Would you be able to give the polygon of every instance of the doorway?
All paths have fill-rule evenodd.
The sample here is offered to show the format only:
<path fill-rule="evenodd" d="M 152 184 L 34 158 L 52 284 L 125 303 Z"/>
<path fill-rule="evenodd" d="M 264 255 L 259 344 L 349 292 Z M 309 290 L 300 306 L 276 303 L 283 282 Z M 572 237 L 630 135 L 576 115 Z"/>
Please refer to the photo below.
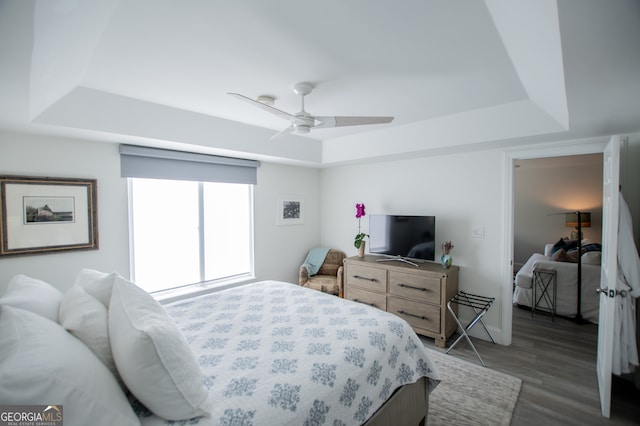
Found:
<path fill-rule="evenodd" d="M 513 288 L 514 250 L 515 226 L 514 209 L 515 187 L 515 167 L 518 161 L 523 160 L 542 158 L 562 157 L 578 155 L 601 154 L 606 146 L 609 138 L 599 138 L 589 140 L 564 142 L 553 144 L 526 147 L 504 151 L 504 158 L 503 217 L 504 229 L 502 246 L 503 250 L 502 257 L 503 284 L 501 312 L 503 341 L 504 345 L 510 345 L 512 338 L 512 319 L 513 309 L 512 300 Z"/>
<path fill-rule="evenodd" d="M 593 323 L 598 323 L 599 297 L 594 290 L 599 286 L 601 274 L 598 247 L 594 244 L 602 244 L 603 155 L 599 153 L 566 156 L 516 160 L 514 167 L 514 274 L 526 265 L 517 277 L 513 297 L 515 305 L 525 309 L 531 307 L 531 290 L 524 287 L 531 287 L 532 262 L 550 259 L 541 255 L 550 256 L 551 246 L 560 240 L 577 240 L 575 224 L 567 228 L 565 213 L 579 211 L 591 217 L 581 230 L 583 247 L 588 247 L 594 251 L 581 267 L 582 277 L 582 293 L 578 295 L 576 258 L 572 251 L 559 251 L 553 259 L 558 261 L 537 266 L 544 268 L 549 267 L 557 271 L 555 278 L 557 299 L 555 303 L 558 315 L 575 316 L 577 300 L 581 296 L 581 316 Z M 552 298 L 548 297 L 543 303 L 550 302 Z"/>

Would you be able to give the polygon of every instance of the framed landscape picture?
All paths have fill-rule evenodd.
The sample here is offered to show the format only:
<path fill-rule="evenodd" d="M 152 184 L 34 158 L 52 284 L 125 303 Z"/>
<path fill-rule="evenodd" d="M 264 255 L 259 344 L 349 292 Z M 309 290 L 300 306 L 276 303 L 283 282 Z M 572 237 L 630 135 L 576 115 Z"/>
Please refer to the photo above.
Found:
<path fill-rule="evenodd" d="M 97 181 L 93 179 L 83 179 L 15 176 L 0 176 L 0 256 L 40 254 L 73 250 L 87 250 L 98 249 L 97 204 Z"/>
<path fill-rule="evenodd" d="M 304 198 L 300 195 L 282 195 L 278 197 L 278 225 L 295 225 L 304 224 Z"/>

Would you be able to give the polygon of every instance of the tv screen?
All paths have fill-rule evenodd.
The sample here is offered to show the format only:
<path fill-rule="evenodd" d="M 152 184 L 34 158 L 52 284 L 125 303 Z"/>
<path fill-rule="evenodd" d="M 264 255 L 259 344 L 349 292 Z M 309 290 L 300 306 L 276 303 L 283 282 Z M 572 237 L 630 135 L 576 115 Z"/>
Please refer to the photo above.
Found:
<path fill-rule="evenodd" d="M 370 253 L 433 261 L 435 257 L 435 216 L 410 216 L 392 215 L 372 214 L 369 218 L 369 249 Z"/>

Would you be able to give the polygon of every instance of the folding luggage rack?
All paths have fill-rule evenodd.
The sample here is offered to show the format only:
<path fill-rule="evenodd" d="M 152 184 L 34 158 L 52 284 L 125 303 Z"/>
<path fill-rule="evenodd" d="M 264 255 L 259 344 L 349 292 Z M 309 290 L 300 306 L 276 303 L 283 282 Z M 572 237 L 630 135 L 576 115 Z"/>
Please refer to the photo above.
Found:
<path fill-rule="evenodd" d="M 480 322 L 489 336 L 492 342 L 495 343 L 482 318 L 487 312 L 496 298 L 476 295 L 462 291 L 459 291 L 456 295 L 447 302 L 447 307 L 453 316 L 461 331 L 461 334 L 445 352 L 446 355 L 464 336 L 466 338 L 483 366 L 486 366 L 471 340 L 467 332 L 478 322 Z M 458 317 L 452 308 L 451 304 L 454 304 L 471 307 L 475 313 L 475 316 L 466 327 L 462 325 Z"/>

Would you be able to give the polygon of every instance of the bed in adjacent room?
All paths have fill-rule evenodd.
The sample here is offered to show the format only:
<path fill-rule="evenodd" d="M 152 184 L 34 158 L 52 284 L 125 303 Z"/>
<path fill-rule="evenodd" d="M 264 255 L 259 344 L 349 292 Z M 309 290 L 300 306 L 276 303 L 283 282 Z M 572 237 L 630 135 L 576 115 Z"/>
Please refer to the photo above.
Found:
<path fill-rule="evenodd" d="M 83 421 L 93 417 L 95 408 L 87 400 L 95 396 L 95 401 L 117 400 L 114 409 L 126 418 L 121 424 L 163 425 L 176 424 L 220 425 L 309 424 L 353 425 L 422 424 L 426 422 L 429 394 L 440 380 L 434 365 L 422 343 L 409 325 L 399 317 L 370 307 L 285 282 L 264 281 L 175 302 L 162 307 L 139 288 L 115 274 L 104 274 L 85 281 L 83 297 L 89 294 L 101 302 L 106 311 L 113 364 L 104 359 L 104 347 L 86 342 L 91 351 L 78 348 L 84 360 L 93 351 L 96 359 L 90 361 L 105 383 L 104 389 L 95 389 L 95 384 L 77 384 L 64 402 L 65 420 L 72 424 L 71 416 L 87 416 Z M 86 312 L 71 291 L 62 297 L 59 319 L 21 312 L 26 306 L 0 307 L 0 330 L 5 322 L 27 318 L 37 328 L 46 327 L 48 335 L 57 335 L 61 330 L 78 342 L 83 334 L 77 322 L 70 330 L 76 338 L 53 322 L 70 325 L 71 311 Z M 12 349 L 0 354 L 0 375 L 5 381 L 0 390 L 3 398 L 11 394 L 11 386 L 33 386 L 28 378 L 10 374 L 7 369 L 24 368 L 26 360 L 38 354 L 20 355 Z M 47 396 L 47 389 L 28 390 L 23 398 Z M 85 402 L 80 405 L 70 396 L 82 386 Z M 61 367 L 75 381 L 73 370 L 79 362 Z M 51 367 L 55 369 L 56 355 L 42 354 Z M 122 386 L 122 397 L 114 394 L 118 383 Z M 102 362 L 106 367 L 102 369 L 94 364 Z M 16 342 L 9 339 L 6 344 L 15 346 Z M 21 403 L 40 403 L 26 399 Z M 122 406 L 123 400 L 132 408 Z"/>

